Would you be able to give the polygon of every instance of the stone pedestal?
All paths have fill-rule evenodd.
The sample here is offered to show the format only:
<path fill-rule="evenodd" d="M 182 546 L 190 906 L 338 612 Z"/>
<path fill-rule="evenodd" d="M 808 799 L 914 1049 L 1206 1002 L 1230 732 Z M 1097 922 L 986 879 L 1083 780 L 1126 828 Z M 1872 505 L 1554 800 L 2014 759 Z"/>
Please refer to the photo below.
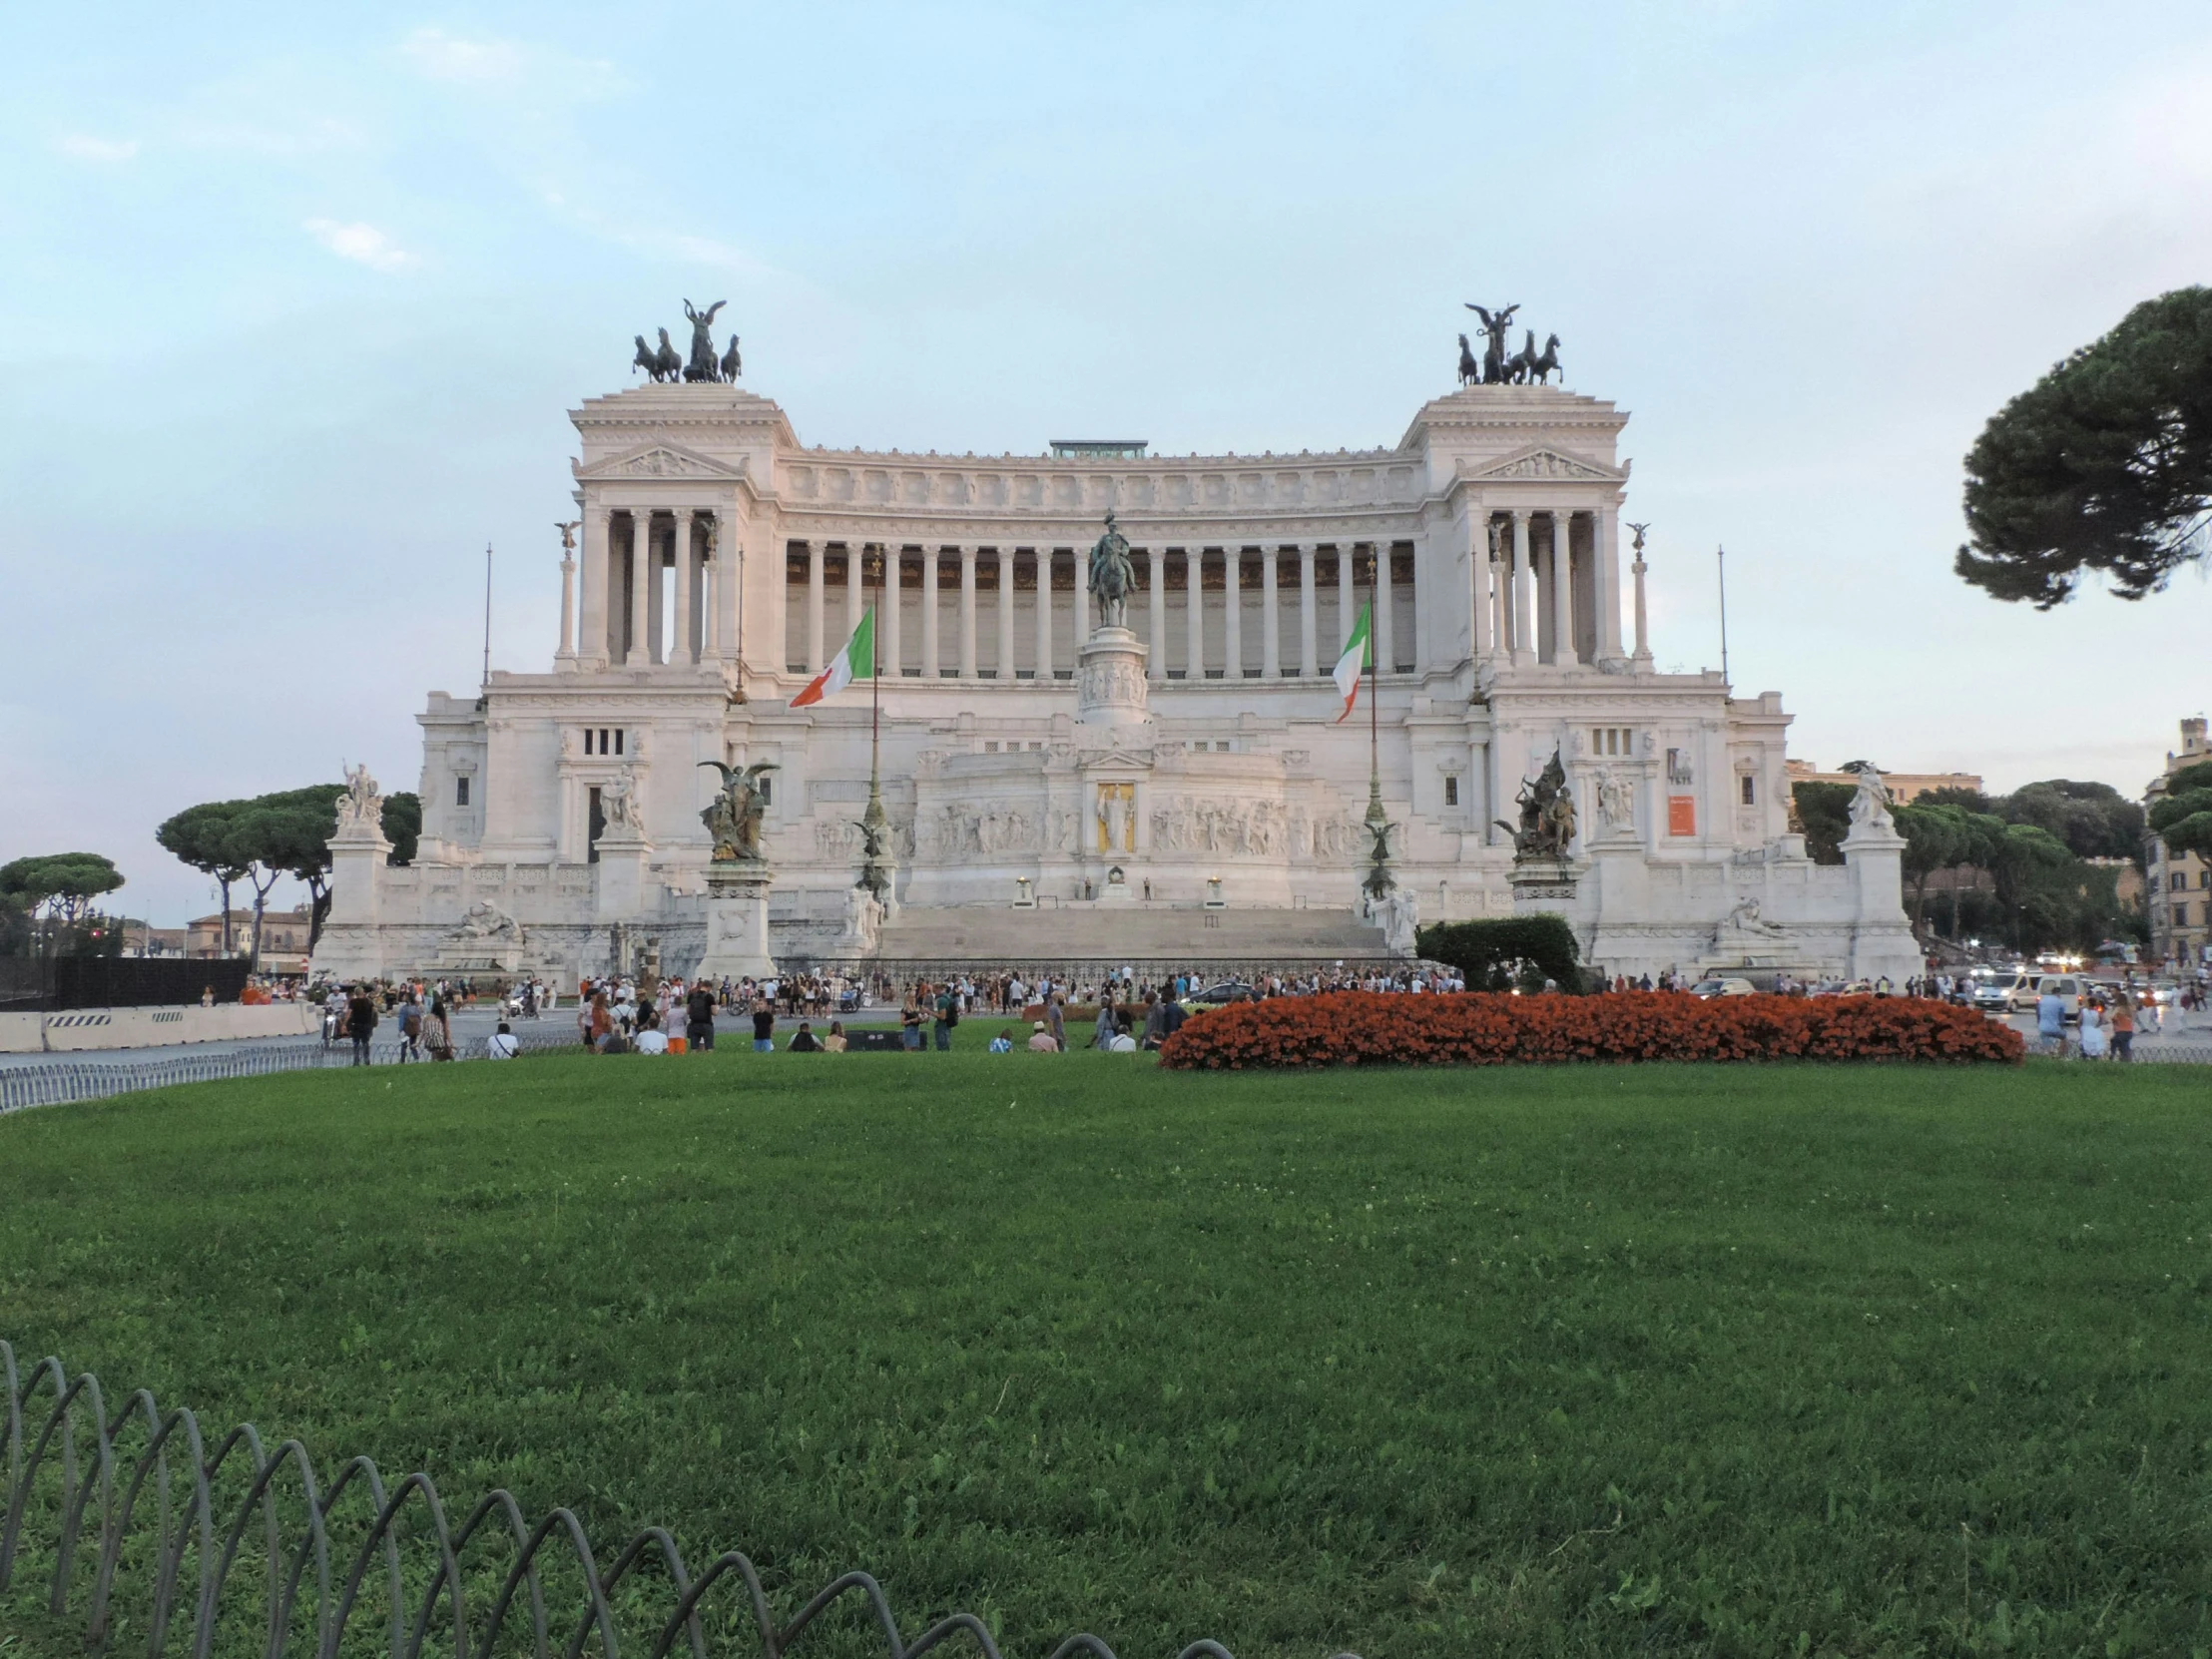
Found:
<path fill-rule="evenodd" d="M 1566 914 L 1573 908 L 1578 892 L 1576 867 L 1565 859 L 1539 858 L 1517 859 L 1508 876 L 1515 915 Z"/>
<path fill-rule="evenodd" d="M 774 875 L 765 863 L 731 862 L 711 865 L 706 876 L 707 945 L 696 972 L 698 978 L 765 978 L 776 972 L 769 950 L 769 894 Z"/>
<path fill-rule="evenodd" d="M 1149 720 L 1146 672 L 1149 652 L 1133 632 L 1125 628 L 1100 627 L 1080 649 L 1077 677 L 1077 723 L 1084 726 L 1137 727 Z"/>
<path fill-rule="evenodd" d="M 1856 911 L 1852 930 L 1848 975 L 1873 983 L 1887 978 L 1895 988 L 1924 971 L 1924 960 L 1905 913 L 1902 900 L 1902 854 L 1907 844 L 1885 813 L 1857 824 L 1840 844 L 1852 876 Z"/>
<path fill-rule="evenodd" d="M 600 922 L 639 920 L 646 914 L 650 859 L 654 849 L 652 843 L 641 836 L 624 837 L 610 832 L 599 838 L 596 871 L 595 915 Z"/>
<path fill-rule="evenodd" d="M 329 837 L 331 907 L 311 962 L 316 972 L 327 972 L 343 982 L 380 978 L 388 970 L 383 948 L 378 884 L 392 845 L 373 825 L 352 824 L 341 829 Z"/>
<path fill-rule="evenodd" d="M 1133 904 L 1135 900 L 1134 891 L 1126 879 L 1126 873 L 1122 866 L 1116 864 L 1109 869 L 1098 902 L 1116 904 Z"/>

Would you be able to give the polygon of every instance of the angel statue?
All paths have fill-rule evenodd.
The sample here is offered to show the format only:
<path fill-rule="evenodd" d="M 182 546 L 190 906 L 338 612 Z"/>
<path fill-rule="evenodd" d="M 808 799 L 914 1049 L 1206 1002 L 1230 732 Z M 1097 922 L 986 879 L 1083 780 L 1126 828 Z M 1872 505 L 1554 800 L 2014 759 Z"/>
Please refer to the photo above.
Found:
<path fill-rule="evenodd" d="M 766 800 L 763 784 L 766 774 L 778 769 L 774 763 L 756 763 L 741 770 L 716 761 L 702 761 L 700 767 L 713 767 L 723 778 L 723 788 L 700 816 L 713 840 L 712 862 L 765 862 L 762 844 L 762 827 L 765 816 Z"/>
<path fill-rule="evenodd" d="M 1507 381 L 1509 356 L 1506 347 L 1506 336 L 1513 316 L 1520 306 L 1518 302 L 1504 306 L 1494 312 L 1478 304 L 1465 301 L 1465 308 L 1475 311 L 1481 319 L 1488 342 L 1482 365 L 1482 381 L 1489 384 Z"/>
<path fill-rule="evenodd" d="M 716 315 L 728 301 L 720 299 L 703 310 L 696 309 L 689 300 L 684 299 L 685 316 L 694 324 L 689 361 L 683 372 L 685 382 L 717 381 L 722 378 L 718 357 L 710 329 Z"/>

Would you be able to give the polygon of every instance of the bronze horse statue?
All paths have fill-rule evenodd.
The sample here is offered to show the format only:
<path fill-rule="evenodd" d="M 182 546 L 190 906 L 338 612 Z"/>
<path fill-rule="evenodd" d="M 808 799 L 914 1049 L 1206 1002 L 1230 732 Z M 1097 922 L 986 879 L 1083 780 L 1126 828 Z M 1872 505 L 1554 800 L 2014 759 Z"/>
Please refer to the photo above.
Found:
<path fill-rule="evenodd" d="M 1457 337 L 1459 346 L 1458 373 L 1459 382 L 1462 387 L 1477 383 L 1481 376 L 1481 370 L 1471 350 L 1468 336 L 1461 332 Z M 641 336 L 640 345 L 642 351 L 643 343 Z"/>

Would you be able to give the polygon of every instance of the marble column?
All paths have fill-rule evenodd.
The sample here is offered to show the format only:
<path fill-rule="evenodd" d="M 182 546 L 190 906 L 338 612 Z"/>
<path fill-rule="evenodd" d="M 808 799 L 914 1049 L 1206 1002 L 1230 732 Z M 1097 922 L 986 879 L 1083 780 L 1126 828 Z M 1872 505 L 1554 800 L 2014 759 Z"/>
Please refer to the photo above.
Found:
<path fill-rule="evenodd" d="M 613 511 L 590 501 L 584 511 L 582 530 L 583 545 L 580 632 L 578 647 L 579 666 L 593 669 L 604 668 L 610 659 L 612 599 L 610 580 Z"/>
<path fill-rule="evenodd" d="M 1224 592 L 1225 620 L 1224 678 L 1230 681 L 1243 678 L 1241 610 L 1242 546 L 1231 546 L 1223 549 L 1225 582 Z"/>
<path fill-rule="evenodd" d="M 1186 576 L 1187 598 L 1186 633 L 1187 653 L 1186 682 L 1194 682 L 1204 680 L 1203 579 L 1203 548 L 1196 546 L 1186 548 Z"/>
<path fill-rule="evenodd" d="M 1155 544 L 1147 549 L 1147 566 L 1149 626 L 1147 675 L 1150 680 L 1159 681 L 1164 679 L 1166 672 L 1165 636 L 1166 632 L 1165 549 Z"/>
<path fill-rule="evenodd" d="M 1355 549 L 1351 543 L 1340 543 L 1336 546 L 1338 582 L 1338 638 L 1335 644 L 1335 655 L 1340 657 L 1349 644 L 1357 616 Z"/>
<path fill-rule="evenodd" d="M 825 568 L 826 552 L 822 543 L 809 543 L 809 580 L 806 672 L 812 675 L 820 673 L 827 661 L 825 646 L 826 573 Z"/>
<path fill-rule="evenodd" d="M 1391 545 L 1386 541 L 1379 541 L 1375 547 L 1375 621 L 1374 625 L 1375 661 L 1379 673 L 1394 673 L 1396 664 L 1394 645 L 1394 608 L 1391 585 Z"/>
<path fill-rule="evenodd" d="M 1512 509 L 1512 554 L 1513 566 L 1511 580 L 1512 660 L 1515 666 L 1531 666 L 1537 659 L 1532 621 L 1530 558 L 1529 513 L 1525 509 Z"/>
<path fill-rule="evenodd" d="M 1090 637 L 1088 567 L 1088 551 L 1079 546 L 1070 550 L 1073 564 L 1073 639 L 1077 660 L 1074 666 L 1080 671 L 1080 651 Z"/>
<path fill-rule="evenodd" d="M 959 551 L 960 583 L 958 625 L 959 677 L 970 682 L 978 677 L 977 640 L 977 549 L 964 545 Z"/>
<path fill-rule="evenodd" d="M 1618 545 L 1617 508 L 1610 501 L 1592 514 L 1593 559 L 1600 606 L 1598 645 L 1600 661 L 1618 662 L 1622 656 L 1621 576 Z"/>
<path fill-rule="evenodd" d="M 941 677 L 939 567 L 941 549 L 931 546 L 924 549 L 921 596 L 921 678 L 934 680 Z"/>
<path fill-rule="evenodd" d="M 1278 559 L 1280 549 L 1270 546 L 1263 549 L 1263 679 L 1273 681 L 1281 678 L 1280 604 Z"/>
<path fill-rule="evenodd" d="M 1041 547 L 1034 550 L 1035 604 L 1034 630 L 1035 650 L 1034 678 L 1041 683 L 1053 680 L 1052 619 L 1052 592 L 1053 556 L 1051 547 Z"/>
<path fill-rule="evenodd" d="M 1486 523 L 1479 519 L 1470 520 L 1470 635 L 1472 652 L 1476 661 L 1486 660 L 1492 651 L 1491 616 L 1491 571 Z"/>
<path fill-rule="evenodd" d="M 995 676 L 1001 680 L 1010 681 L 1016 677 L 1014 655 L 1014 550 L 1008 546 L 996 550 L 996 570 L 998 587 Z"/>
<path fill-rule="evenodd" d="M 902 548 L 886 544 L 881 550 L 882 563 L 880 609 L 877 628 L 882 676 L 895 681 L 902 676 Z"/>
<path fill-rule="evenodd" d="M 1557 667 L 1571 666 L 1576 660 L 1573 620 L 1570 518 L 1566 512 L 1556 509 L 1551 516 L 1550 556 L 1552 581 L 1553 661 Z"/>
<path fill-rule="evenodd" d="M 1320 672 L 1318 654 L 1318 610 L 1316 576 L 1317 549 L 1312 543 L 1299 546 L 1301 611 L 1300 637 L 1301 673 L 1304 678 L 1317 678 Z"/>
<path fill-rule="evenodd" d="M 739 519 L 734 511 L 717 508 L 710 516 L 710 555 L 714 565 L 714 608 L 716 620 L 716 655 L 723 664 L 736 665 L 743 657 L 743 646 L 739 626 L 743 554 Z"/>
<path fill-rule="evenodd" d="M 643 666 L 654 660 L 655 641 L 652 632 L 658 609 L 655 599 L 658 590 L 656 558 L 652 515 L 643 509 L 632 512 L 631 624 L 626 662 L 633 667 Z"/>
<path fill-rule="evenodd" d="M 695 567 L 691 510 L 680 508 L 672 515 L 672 556 L 674 572 L 674 616 L 666 658 L 672 663 L 688 663 L 694 660 L 692 634 L 695 611 Z"/>
<path fill-rule="evenodd" d="M 857 629 L 867 606 L 866 543 L 848 544 L 845 558 L 846 606 L 845 641 Z"/>
<path fill-rule="evenodd" d="M 1652 660 L 1648 639 L 1645 577 L 1647 569 L 1641 549 L 1637 549 L 1632 567 L 1634 618 L 1634 665 L 1641 670 L 1649 670 Z"/>
<path fill-rule="evenodd" d="M 561 601 L 558 645 L 556 655 L 556 669 L 563 672 L 573 672 L 575 665 L 575 591 L 576 561 L 565 550 L 560 564 L 561 582 Z"/>

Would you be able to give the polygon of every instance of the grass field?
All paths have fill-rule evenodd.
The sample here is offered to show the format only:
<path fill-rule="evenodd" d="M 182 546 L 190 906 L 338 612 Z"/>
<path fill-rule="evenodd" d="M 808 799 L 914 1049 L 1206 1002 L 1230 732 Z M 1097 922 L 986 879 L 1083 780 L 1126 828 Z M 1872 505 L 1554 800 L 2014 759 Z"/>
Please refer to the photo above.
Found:
<path fill-rule="evenodd" d="M 669 1525 L 693 1557 L 746 1547 L 789 1603 L 853 1564 L 883 1579 L 909 1628 L 954 1606 L 983 1612 L 1021 1654 L 1088 1627 L 1133 1659 L 1212 1634 L 1245 1658 L 1328 1654 L 2179 1654 L 2212 1651 L 2212 1096 L 2196 1068 L 1642 1067 L 1225 1076 L 1162 1073 L 1130 1056 L 724 1054 L 663 1062 L 556 1055 L 513 1063 L 273 1077 L 0 1118 L 0 1336 L 203 1412 L 436 1476 L 452 1502 L 504 1483 L 534 1512 L 571 1503 L 608 1544 L 647 1520 Z M 48 1651 L 22 1587 L 0 1606 L 27 1654 Z"/>

